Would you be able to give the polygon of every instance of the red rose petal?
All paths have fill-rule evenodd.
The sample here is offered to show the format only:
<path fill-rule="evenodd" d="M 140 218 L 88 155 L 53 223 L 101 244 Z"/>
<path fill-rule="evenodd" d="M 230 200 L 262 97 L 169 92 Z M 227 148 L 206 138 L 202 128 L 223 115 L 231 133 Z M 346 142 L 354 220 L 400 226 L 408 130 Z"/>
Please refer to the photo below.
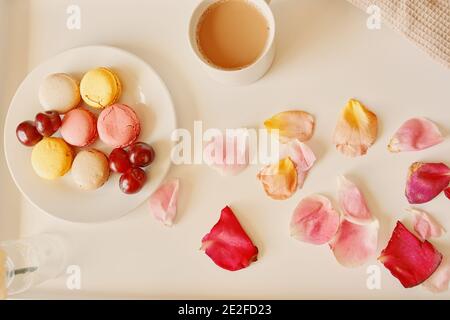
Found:
<path fill-rule="evenodd" d="M 202 242 L 202 250 L 212 259 L 215 264 L 224 269 L 231 271 L 235 271 L 249 266 L 253 262 L 257 260 L 258 249 L 253 243 L 244 230 L 235 216 L 232 210 L 228 206 L 223 209 L 222 210 L 220 218 L 208 234 L 203 237 Z"/>
<path fill-rule="evenodd" d="M 450 199 L 450 187 L 447 187 L 444 191 L 445 194 L 448 199 Z"/>
<path fill-rule="evenodd" d="M 411 165 L 409 169 L 408 179 L 407 180 L 405 194 L 410 204 L 418 204 L 427 202 L 433 199 L 445 189 L 447 188 L 450 182 L 450 168 L 443 163 L 426 163 L 416 162 Z"/>
<path fill-rule="evenodd" d="M 413 234 L 399 221 L 398 221 L 387 247 L 381 253 L 380 257 L 378 258 L 391 273 L 395 277 L 399 280 L 404 287 L 408 288 L 416 286 L 422 283 L 430 277 L 436 270 L 439 266 L 442 260 L 442 254 L 436 250 L 430 242 L 426 241 L 422 242 Z"/>

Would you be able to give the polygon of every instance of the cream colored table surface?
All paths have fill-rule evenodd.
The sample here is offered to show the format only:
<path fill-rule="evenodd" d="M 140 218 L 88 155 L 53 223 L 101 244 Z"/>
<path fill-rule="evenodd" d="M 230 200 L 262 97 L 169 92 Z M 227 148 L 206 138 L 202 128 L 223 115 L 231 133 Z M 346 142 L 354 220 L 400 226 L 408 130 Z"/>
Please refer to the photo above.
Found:
<path fill-rule="evenodd" d="M 317 192 L 331 196 L 335 195 L 336 175 L 347 174 L 361 185 L 367 196 L 370 207 L 381 223 L 379 250 L 384 247 L 396 221 L 408 206 L 403 191 L 407 167 L 414 161 L 450 161 L 450 142 L 419 153 L 392 155 L 387 153 L 386 144 L 393 131 L 408 117 L 424 115 L 436 121 L 448 135 L 450 128 L 450 71 L 437 64 L 407 41 L 384 26 L 378 32 L 366 29 L 366 15 L 343 0 L 273 0 L 272 5 L 277 25 L 277 55 L 273 67 L 263 79 L 253 85 L 242 87 L 226 87 L 211 81 L 200 68 L 189 49 L 186 30 L 190 13 L 198 0 L 94 0 L 0 0 L 0 69 L 1 73 L 0 112 L 3 123 L 9 102 L 17 87 L 28 72 L 42 61 L 72 47 L 99 44 L 116 46 L 136 54 L 152 65 L 168 85 L 175 102 L 179 126 L 192 130 L 194 120 L 202 120 L 205 128 L 257 126 L 270 115 L 289 108 L 299 108 L 314 113 L 318 126 L 310 145 L 319 159 L 307 179 L 304 188 L 287 201 L 277 202 L 267 198 L 255 176 L 259 167 L 252 167 L 237 177 L 222 178 L 205 166 L 173 166 L 169 175 L 182 178 L 179 223 L 171 229 L 165 228 L 151 218 L 145 205 L 121 219 L 113 222 L 89 225 L 69 223 L 55 219 L 36 209 L 20 196 L 8 173 L 2 151 L 0 166 L 0 237 L 4 239 L 47 231 L 61 233 L 70 241 L 72 249 L 70 263 L 80 265 L 82 273 L 82 291 L 71 291 L 65 288 L 66 277 L 51 281 L 21 296 L 47 298 L 389 298 L 450 298 L 450 292 L 434 296 L 419 287 L 406 290 L 382 267 L 381 290 L 367 290 L 366 285 L 366 267 L 346 269 L 337 264 L 328 247 L 309 246 L 289 238 L 288 225 L 293 208 L 303 196 Z M 233 273 L 219 269 L 199 250 L 201 238 L 218 219 L 221 207 L 230 204 L 260 250 L 259 261 L 247 269 Z M 364 158 L 350 160 L 337 153 L 331 143 L 332 132 L 340 110 L 350 96 L 359 98 L 376 112 L 380 121 L 380 132 L 377 142 Z M 449 202 L 442 196 L 420 207 L 429 211 L 450 231 Z M 82 11 L 82 29 L 70 32 L 65 26 L 68 4 L 79 4 Z M 434 242 L 449 255 L 450 235 Z M 73 203 L 61 203 L 62 210 Z M 380 265 L 374 259 L 369 264 Z"/>

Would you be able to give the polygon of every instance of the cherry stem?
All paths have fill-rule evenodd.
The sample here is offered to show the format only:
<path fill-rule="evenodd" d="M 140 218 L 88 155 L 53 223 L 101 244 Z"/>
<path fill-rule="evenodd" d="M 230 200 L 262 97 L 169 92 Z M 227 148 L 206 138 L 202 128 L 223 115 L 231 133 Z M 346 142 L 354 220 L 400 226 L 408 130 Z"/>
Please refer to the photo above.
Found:
<path fill-rule="evenodd" d="M 13 271 L 14 275 L 24 274 L 33 272 L 37 270 L 39 268 L 37 267 L 24 267 L 26 268 L 22 268 L 16 269 Z"/>

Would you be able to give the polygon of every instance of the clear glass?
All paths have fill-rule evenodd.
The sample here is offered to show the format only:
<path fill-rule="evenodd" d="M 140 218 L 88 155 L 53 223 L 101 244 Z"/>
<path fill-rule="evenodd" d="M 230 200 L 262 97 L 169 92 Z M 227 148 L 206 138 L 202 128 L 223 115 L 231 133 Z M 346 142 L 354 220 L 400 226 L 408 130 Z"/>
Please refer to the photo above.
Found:
<path fill-rule="evenodd" d="M 6 255 L 6 284 L 8 296 L 23 292 L 47 280 L 55 278 L 62 274 L 66 265 L 66 247 L 64 241 L 59 236 L 51 234 L 42 234 L 36 236 L 15 240 L 0 242 L 0 248 Z"/>

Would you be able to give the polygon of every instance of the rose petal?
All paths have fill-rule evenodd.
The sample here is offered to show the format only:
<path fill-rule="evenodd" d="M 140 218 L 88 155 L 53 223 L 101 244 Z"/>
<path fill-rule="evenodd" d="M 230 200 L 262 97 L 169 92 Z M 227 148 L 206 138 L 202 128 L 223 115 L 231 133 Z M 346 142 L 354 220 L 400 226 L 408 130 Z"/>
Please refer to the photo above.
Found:
<path fill-rule="evenodd" d="M 3 300 L 7 298 L 7 294 L 6 277 L 7 272 L 6 267 L 6 254 L 0 247 L 0 300 Z"/>
<path fill-rule="evenodd" d="M 307 176 L 308 172 L 306 171 L 298 171 L 298 168 L 297 171 L 297 189 L 301 189 L 303 186 Z"/>
<path fill-rule="evenodd" d="M 434 198 L 446 188 L 447 188 L 450 182 L 450 169 L 443 163 L 427 163 L 415 162 L 410 166 L 406 186 L 405 194 L 410 204 L 418 204 L 428 202 Z"/>
<path fill-rule="evenodd" d="M 174 179 L 163 184 L 150 196 L 149 201 L 149 207 L 150 211 L 156 219 L 162 222 L 168 226 L 172 226 L 177 212 L 177 206 L 179 186 L 179 179 Z"/>
<path fill-rule="evenodd" d="M 296 139 L 293 139 L 280 145 L 280 159 L 285 159 L 283 158 L 289 157 L 295 164 L 299 171 L 306 171 L 310 170 L 316 160 L 316 158 L 312 150 L 305 144 Z"/>
<path fill-rule="evenodd" d="M 276 164 L 269 165 L 263 168 L 257 176 L 260 181 L 262 182 L 264 190 L 269 197 L 276 200 L 283 200 L 288 198 L 292 196 L 297 189 L 298 177 L 296 169 L 294 164 L 290 158 L 286 158 L 281 160 Z"/>
<path fill-rule="evenodd" d="M 386 268 L 390 271 L 392 275 L 398 279 L 405 288 L 417 286 L 426 280 L 433 274 L 440 264 L 442 259 L 442 254 L 436 250 L 430 242 L 426 241 L 422 242 L 413 234 L 398 220 L 394 230 L 387 246 L 382 252 L 378 260 L 383 263 Z"/>
<path fill-rule="evenodd" d="M 406 121 L 395 133 L 388 146 L 389 151 L 394 152 L 413 151 L 422 150 L 440 143 L 444 140 L 443 137 L 436 124 L 425 118 L 413 118 Z"/>
<path fill-rule="evenodd" d="M 339 204 L 344 213 L 345 216 L 348 221 L 358 224 L 367 224 L 372 222 L 372 215 L 370 211 L 367 206 L 366 201 L 363 195 L 356 185 L 343 176 L 339 176 L 338 179 L 338 198 Z"/>
<path fill-rule="evenodd" d="M 249 162 L 248 131 L 245 129 L 228 130 L 225 134 L 218 135 L 213 138 L 205 145 L 204 154 L 205 162 L 211 167 L 218 171 L 222 176 L 233 176 L 238 174 L 248 167 Z"/>
<path fill-rule="evenodd" d="M 298 175 L 298 187 L 300 188 L 303 186 L 307 173 L 311 168 L 315 162 L 316 158 L 312 150 L 305 144 L 296 139 L 292 139 L 286 143 L 280 145 L 280 160 L 288 157 L 292 160 L 295 165 Z"/>
<path fill-rule="evenodd" d="M 258 248 L 253 243 L 244 230 L 235 216 L 232 210 L 227 206 L 222 210 L 220 218 L 208 234 L 203 237 L 202 242 L 202 250 L 212 259 L 215 264 L 224 269 L 231 271 L 235 271 L 249 266 L 253 262 L 257 260 Z"/>
<path fill-rule="evenodd" d="M 339 213 L 334 210 L 329 199 L 320 195 L 312 195 L 301 200 L 295 209 L 291 219 L 290 227 L 291 235 L 298 240 L 309 243 L 318 245 L 326 243 L 330 241 L 336 233 L 339 227 L 340 219 Z"/>
<path fill-rule="evenodd" d="M 270 131 L 273 130 L 279 130 L 280 138 L 297 139 L 301 141 L 305 141 L 309 140 L 312 136 L 314 128 L 314 117 L 310 114 L 304 111 L 292 110 L 294 111 L 287 111 L 279 113 L 264 122 L 266 129 Z"/>
<path fill-rule="evenodd" d="M 434 273 L 422 284 L 426 289 L 434 293 L 440 293 L 448 290 L 450 279 L 450 262 L 448 258 L 444 257 L 441 263 Z"/>
<path fill-rule="evenodd" d="M 375 142 L 377 135 L 377 116 L 358 101 L 354 99 L 351 99 L 342 111 L 341 116 L 336 127 L 333 140 L 337 150 L 347 156 L 352 157 L 360 156 L 365 154 L 370 146 Z"/>
<path fill-rule="evenodd" d="M 427 240 L 432 237 L 439 237 L 445 233 L 444 228 L 429 215 L 425 212 L 421 210 L 411 208 L 407 210 L 414 215 L 414 229 L 419 236 L 422 241 Z"/>
<path fill-rule="evenodd" d="M 445 195 L 449 200 L 450 198 L 450 187 L 446 188 L 444 191 Z"/>
<path fill-rule="evenodd" d="M 377 220 L 373 220 L 371 223 L 363 225 L 353 223 L 344 219 L 334 239 L 330 243 L 330 247 L 332 250 L 337 261 L 345 267 L 352 268 L 360 266 L 366 263 L 369 259 L 375 255 L 377 249 L 379 224 Z"/>

